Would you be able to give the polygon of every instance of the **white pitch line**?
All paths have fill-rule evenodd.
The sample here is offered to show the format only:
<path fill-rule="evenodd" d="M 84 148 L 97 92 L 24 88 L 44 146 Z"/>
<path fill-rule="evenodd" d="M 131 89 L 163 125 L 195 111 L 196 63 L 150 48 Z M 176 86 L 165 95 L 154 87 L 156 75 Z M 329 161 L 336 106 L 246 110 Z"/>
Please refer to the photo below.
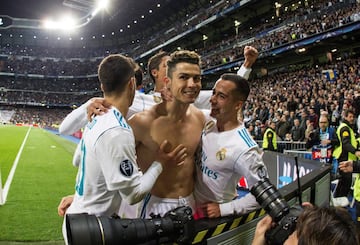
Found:
<path fill-rule="evenodd" d="M 3 189 L 3 204 L 5 204 L 10 186 L 11 183 L 13 179 L 15 172 L 16 169 L 21 155 L 26 142 L 30 132 L 32 126 L 30 126 L 23 141 L 21 146 L 15 159 L 9 174 Z"/>

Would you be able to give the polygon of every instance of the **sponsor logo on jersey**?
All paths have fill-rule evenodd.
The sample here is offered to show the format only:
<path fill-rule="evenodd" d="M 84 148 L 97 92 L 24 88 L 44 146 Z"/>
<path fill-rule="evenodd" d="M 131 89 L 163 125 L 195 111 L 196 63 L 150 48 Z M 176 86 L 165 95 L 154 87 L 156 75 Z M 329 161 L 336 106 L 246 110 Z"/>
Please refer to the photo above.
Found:
<path fill-rule="evenodd" d="M 203 174 L 215 180 L 218 178 L 219 173 L 209 168 L 204 164 L 201 164 L 200 166 L 200 170 L 201 170 Z"/>
<path fill-rule="evenodd" d="M 132 162 L 130 160 L 126 159 L 127 160 L 123 160 L 120 164 L 120 171 L 122 175 L 129 177 L 133 174 L 134 168 Z"/>
<path fill-rule="evenodd" d="M 345 131 L 342 133 L 342 137 L 348 137 L 349 136 L 349 132 L 348 131 Z"/>
<path fill-rule="evenodd" d="M 226 157 L 226 149 L 224 148 L 220 149 L 216 154 L 216 159 L 220 161 L 224 160 Z"/>

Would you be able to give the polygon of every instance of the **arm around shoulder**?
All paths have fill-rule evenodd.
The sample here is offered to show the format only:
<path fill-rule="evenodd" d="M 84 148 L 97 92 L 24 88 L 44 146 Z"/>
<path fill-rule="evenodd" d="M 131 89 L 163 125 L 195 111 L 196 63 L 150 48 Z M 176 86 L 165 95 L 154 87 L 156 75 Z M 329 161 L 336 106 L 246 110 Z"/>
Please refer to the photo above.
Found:
<path fill-rule="evenodd" d="M 249 193 L 242 197 L 243 198 L 233 200 L 229 202 L 220 204 L 220 208 L 221 216 L 226 216 L 235 214 L 242 215 L 248 213 L 257 209 L 261 207 L 260 206 L 257 202 L 254 196 L 250 193 Z"/>
<path fill-rule="evenodd" d="M 87 122 L 87 109 L 86 109 L 90 102 L 91 101 L 89 101 L 82 105 L 78 108 L 74 110 L 66 116 L 62 122 L 59 127 L 59 133 L 65 135 L 71 135 L 85 126 Z"/>

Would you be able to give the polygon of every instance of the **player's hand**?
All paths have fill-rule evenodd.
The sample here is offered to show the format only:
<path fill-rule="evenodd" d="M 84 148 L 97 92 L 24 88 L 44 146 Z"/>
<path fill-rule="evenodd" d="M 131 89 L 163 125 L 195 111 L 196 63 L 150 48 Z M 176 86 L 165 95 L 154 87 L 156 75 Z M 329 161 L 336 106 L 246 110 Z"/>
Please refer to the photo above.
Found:
<path fill-rule="evenodd" d="M 245 68 L 251 68 L 252 66 L 255 62 L 258 57 L 259 54 L 257 49 L 251 46 L 245 46 L 244 51 L 244 57 L 245 59 L 243 64 Z"/>
<path fill-rule="evenodd" d="M 353 161 L 351 160 L 346 160 L 348 161 L 343 161 L 339 163 L 339 169 L 344 172 L 351 173 L 353 172 Z"/>
<path fill-rule="evenodd" d="M 360 157 L 360 151 L 356 151 L 355 154 L 359 159 Z"/>
<path fill-rule="evenodd" d="M 59 205 L 58 206 L 58 215 L 62 217 L 65 215 L 66 211 L 73 201 L 74 196 L 72 195 L 67 196 L 63 197 Z"/>
<path fill-rule="evenodd" d="M 165 87 L 160 90 L 160 93 L 163 101 L 172 101 L 173 97 L 171 92 L 170 89 L 165 86 Z"/>
<path fill-rule="evenodd" d="M 96 115 L 101 115 L 107 112 L 111 105 L 111 104 L 107 102 L 104 98 L 98 97 L 97 97 L 90 99 L 91 103 L 88 105 L 87 110 L 87 117 L 89 121 L 91 121 L 93 116 Z"/>
<path fill-rule="evenodd" d="M 173 150 L 171 143 L 166 140 L 164 140 L 161 144 L 158 151 L 157 158 L 156 160 L 163 164 L 171 164 L 180 165 L 184 164 L 185 160 L 187 156 L 187 149 L 184 145 L 180 144 L 176 147 Z"/>
<path fill-rule="evenodd" d="M 220 207 L 218 203 L 207 203 L 202 205 L 201 204 L 201 208 L 205 217 L 214 218 L 220 217 L 221 216 Z"/>

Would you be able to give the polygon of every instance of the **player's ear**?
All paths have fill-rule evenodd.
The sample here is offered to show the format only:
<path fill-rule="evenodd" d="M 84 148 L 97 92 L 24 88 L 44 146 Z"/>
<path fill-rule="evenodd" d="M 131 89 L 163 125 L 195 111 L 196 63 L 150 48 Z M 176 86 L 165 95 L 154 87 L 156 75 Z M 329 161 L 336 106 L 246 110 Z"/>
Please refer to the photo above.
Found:
<path fill-rule="evenodd" d="M 238 111 L 242 109 L 244 102 L 239 100 L 236 104 L 235 107 L 236 110 Z"/>
<path fill-rule="evenodd" d="M 158 71 L 157 69 L 153 69 L 152 68 L 151 73 L 153 77 L 157 77 Z"/>
<path fill-rule="evenodd" d="M 169 88 L 169 87 L 171 83 L 171 79 L 170 78 L 166 76 L 165 78 L 164 76 L 164 83 L 165 87 Z"/>

